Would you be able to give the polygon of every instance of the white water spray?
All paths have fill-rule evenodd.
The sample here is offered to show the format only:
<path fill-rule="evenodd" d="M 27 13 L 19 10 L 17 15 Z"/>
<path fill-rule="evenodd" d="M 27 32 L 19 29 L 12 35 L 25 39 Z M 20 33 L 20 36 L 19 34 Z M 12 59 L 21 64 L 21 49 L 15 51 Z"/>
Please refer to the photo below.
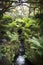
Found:
<path fill-rule="evenodd" d="M 25 60 L 23 56 L 18 56 L 17 60 L 16 60 L 18 65 L 23 65 L 25 62 Z"/>

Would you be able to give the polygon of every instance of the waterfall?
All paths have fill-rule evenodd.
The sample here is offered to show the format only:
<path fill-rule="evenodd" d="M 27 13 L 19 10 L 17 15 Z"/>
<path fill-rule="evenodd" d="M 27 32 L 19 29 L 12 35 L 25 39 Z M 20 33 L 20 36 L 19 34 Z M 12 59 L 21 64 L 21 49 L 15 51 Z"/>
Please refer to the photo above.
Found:
<path fill-rule="evenodd" d="M 17 56 L 15 56 L 14 61 L 14 65 L 34 65 L 26 58 L 24 58 L 25 51 L 24 46 L 24 38 L 22 38 L 22 30 L 20 28 L 18 32 L 19 36 L 20 44 L 19 48 L 19 52 Z"/>

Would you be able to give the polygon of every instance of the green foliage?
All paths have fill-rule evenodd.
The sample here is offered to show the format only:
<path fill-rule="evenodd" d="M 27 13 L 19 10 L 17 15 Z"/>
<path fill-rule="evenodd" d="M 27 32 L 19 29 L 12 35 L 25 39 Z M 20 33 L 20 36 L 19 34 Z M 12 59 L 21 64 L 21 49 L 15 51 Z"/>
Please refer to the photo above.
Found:
<path fill-rule="evenodd" d="M 19 28 L 22 28 L 23 32 L 23 36 L 25 40 L 24 39 L 25 53 L 25 58 L 26 56 L 29 60 L 33 61 L 38 59 L 37 58 L 41 59 L 39 58 L 43 56 L 43 39 L 42 35 L 43 37 L 42 30 L 43 23 L 39 23 L 42 21 L 38 18 L 37 19 L 35 18 L 26 18 L 20 19 L 20 18 L 13 20 L 12 19 L 10 16 L 4 15 L 3 15 L 2 19 L 0 21 L 0 38 L 2 39 L 6 39 L 7 40 L 7 44 L 5 41 L 5 45 L 3 41 L 3 45 L 2 43 L 3 47 L 3 48 L 0 49 L 2 51 L 0 52 L 1 54 L 2 55 L 6 57 L 12 65 L 14 64 L 12 62 L 13 60 L 16 53 L 17 55 L 19 47 L 19 42 L 20 44 L 18 37 L 18 32 L 17 32 Z M 41 65 L 40 63 L 39 65 Z M 41 25 L 42 25 L 42 26 L 41 27 Z M 3 56 L 1 56 L 1 57 L 2 57 Z M 36 56 L 37 56 L 37 57 L 36 58 Z M 38 65 L 38 64 L 37 63 L 37 65 Z"/>
<path fill-rule="evenodd" d="M 29 39 L 30 44 L 31 46 L 31 50 L 34 51 L 35 56 L 34 54 L 35 57 L 34 62 L 38 65 L 43 65 L 43 58 L 42 60 L 43 56 L 43 37 L 40 37 L 38 38 L 33 37 Z M 32 51 L 32 53 L 33 53 L 33 52 Z"/>
<path fill-rule="evenodd" d="M 36 49 L 36 52 L 41 56 L 43 56 L 43 50 L 42 52 L 43 48 L 43 37 L 41 37 L 38 39 L 34 37 L 31 39 L 29 39 L 29 41 L 31 44 L 31 48 Z"/>

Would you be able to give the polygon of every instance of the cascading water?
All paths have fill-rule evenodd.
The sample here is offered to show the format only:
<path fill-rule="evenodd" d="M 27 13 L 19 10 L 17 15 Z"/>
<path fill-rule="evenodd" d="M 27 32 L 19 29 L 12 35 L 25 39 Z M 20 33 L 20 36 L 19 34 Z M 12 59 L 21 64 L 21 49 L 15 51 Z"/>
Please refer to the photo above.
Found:
<path fill-rule="evenodd" d="M 24 50 L 23 39 L 21 37 L 22 30 L 20 29 L 18 32 L 20 41 L 19 52 L 17 59 L 15 61 L 15 65 L 24 65 L 25 63 L 25 59 L 23 55 L 24 55 Z"/>
<path fill-rule="evenodd" d="M 16 61 L 16 65 L 24 65 L 25 63 L 25 58 L 24 57 L 20 55 L 20 57 L 19 55 Z"/>
<path fill-rule="evenodd" d="M 24 39 L 20 36 L 22 36 L 22 30 L 20 28 L 18 32 L 19 34 L 20 45 L 19 48 L 19 52 L 17 56 L 15 56 L 14 61 L 14 65 L 33 65 L 30 61 L 25 58 L 24 57 L 25 50 L 24 47 Z"/>

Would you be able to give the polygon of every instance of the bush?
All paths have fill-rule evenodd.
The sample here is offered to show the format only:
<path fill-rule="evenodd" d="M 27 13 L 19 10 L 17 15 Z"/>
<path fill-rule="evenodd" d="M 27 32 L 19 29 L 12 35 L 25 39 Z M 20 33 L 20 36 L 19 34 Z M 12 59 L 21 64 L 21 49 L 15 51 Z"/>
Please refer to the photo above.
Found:
<path fill-rule="evenodd" d="M 0 25 L 0 34 L 1 34 L 0 37 L 3 40 L 3 39 L 6 39 L 7 40 L 7 42 L 5 42 L 4 41 L 2 43 L 3 46 L 2 46 L 3 48 L 1 48 L 1 52 L 3 56 L 6 57 L 9 61 L 13 65 L 12 61 L 13 61 L 14 57 L 18 52 L 20 42 L 18 37 L 18 32 L 17 32 L 20 27 L 23 30 L 22 37 L 24 37 L 24 46 L 25 46 L 25 57 L 27 57 L 28 59 L 32 61 L 37 60 L 37 58 L 40 59 L 42 57 L 43 54 L 43 51 L 42 50 L 43 50 L 42 45 L 41 44 L 43 44 L 43 43 L 40 42 L 38 42 L 43 40 L 39 40 L 39 38 L 41 39 L 40 36 L 42 36 L 43 34 L 42 34 L 42 31 L 41 32 L 42 28 L 41 28 L 41 24 L 40 23 L 41 20 L 39 18 L 36 19 L 36 18 L 23 18 L 23 19 L 20 19 L 19 18 L 13 21 L 12 18 L 6 15 L 4 15 L 0 21 L 0 24 L 2 24 Z M 36 58 L 36 56 L 38 57 Z M 40 63 L 39 65 L 41 65 Z M 43 26 L 43 24 L 42 25 Z M 2 36 L 2 35 L 4 35 Z M 5 44 L 4 43 L 5 43 Z M 42 50 L 41 50 L 42 49 Z M 39 58 L 40 57 L 40 58 Z M 37 64 L 38 65 L 38 64 Z"/>

